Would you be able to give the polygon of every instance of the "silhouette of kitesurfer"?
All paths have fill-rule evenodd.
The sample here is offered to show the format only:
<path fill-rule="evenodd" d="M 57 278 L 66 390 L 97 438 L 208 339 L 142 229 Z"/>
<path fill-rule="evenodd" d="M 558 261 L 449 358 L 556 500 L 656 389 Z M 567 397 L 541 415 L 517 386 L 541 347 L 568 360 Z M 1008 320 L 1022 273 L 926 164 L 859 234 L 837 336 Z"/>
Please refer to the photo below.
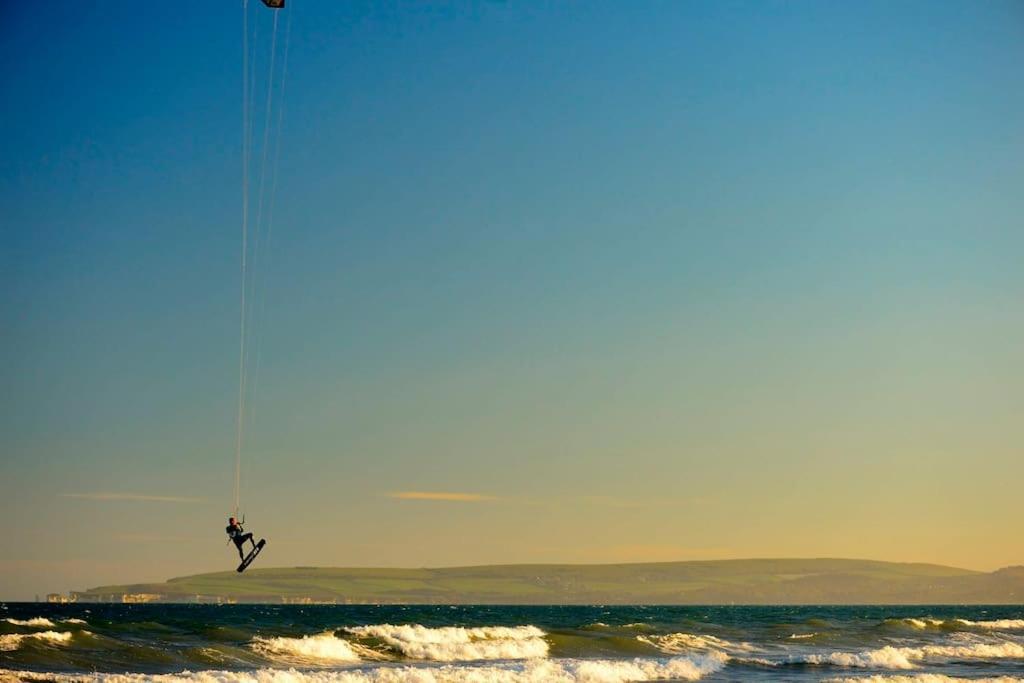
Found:
<path fill-rule="evenodd" d="M 252 544 L 254 551 L 256 548 L 256 543 L 253 539 L 253 535 L 251 532 L 245 533 L 241 523 L 237 521 L 235 517 L 229 517 L 229 524 L 226 528 L 226 532 L 229 536 L 230 540 L 234 542 L 238 551 L 240 559 L 244 561 L 245 557 L 242 548 L 243 544 L 247 540 Z"/>

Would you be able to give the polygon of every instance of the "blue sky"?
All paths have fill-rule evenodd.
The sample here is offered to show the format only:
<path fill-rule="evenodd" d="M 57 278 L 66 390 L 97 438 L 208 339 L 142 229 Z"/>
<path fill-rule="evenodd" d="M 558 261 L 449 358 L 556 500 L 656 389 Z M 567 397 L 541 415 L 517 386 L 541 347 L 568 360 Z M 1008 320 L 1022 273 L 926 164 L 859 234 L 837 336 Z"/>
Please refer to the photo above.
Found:
<path fill-rule="evenodd" d="M 1020 482 L 1024 216 L 1024 9 L 1016 2 L 796 3 L 346 3 L 290 1 L 290 51 L 272 237 L 260 261 L 259 371 L 245 456 L 244 506 L 257 532 L 274 540 L 273 564 L 427 565 L 502 561 L 601 561 L 823 554 L 943 562 L 981 568 L 1024 562 L 1011 482 Z M 10 596 L 221 568 L 232 560 L 218 536 L 231 499 L 238 341 L 241 133 L 241 12 L 238 4 L 124 3 L 13 3 L 0 30 L 0 120 L 8 135 L 0 165 L 0 511 L 11 527 L 0 578 Z M 270 11 L 249 7 L 264 73 Z M 395 499 L 407 491 L 469 493 L 470 501 Z"/>

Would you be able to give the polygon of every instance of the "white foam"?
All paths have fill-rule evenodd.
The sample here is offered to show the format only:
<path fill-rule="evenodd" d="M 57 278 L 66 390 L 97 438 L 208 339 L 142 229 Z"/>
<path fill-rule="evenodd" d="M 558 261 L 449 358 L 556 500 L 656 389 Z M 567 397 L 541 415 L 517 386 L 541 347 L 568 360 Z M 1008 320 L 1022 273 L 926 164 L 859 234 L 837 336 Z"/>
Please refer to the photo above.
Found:
<path fill-rule="evenodd" d="M 483 660 L 544 658 L 548 653 L 548 644 L 544 639 L 545 633 L 534 626 L 465 628 L 461 627 L 448 627 L 430 628 L 419 625 L 400 625 L 382 624 L 348 628 L 344 630 L 360 638 L 376 638 L 406 657 L 441 662 Z"/>
<path fill-rule="evenodd" d="M 955 622 L 968 626 L 993 630 L 1017 630 L 1024 629 L 1024 619 L 1005 619 L 982 621 L 974 621 L 963 619 L 956 619 Z"/>
<path fill-rule="evenodd" d="M 212 670 L 166 675 L 140 674 L 58 674 L 0 670 L 0 681 L 6 675 L 29 681 L 55 681 L 59 683 L 265 683 L 624 683 L 636 681 L 680 680 L 694 681 L 722 669 L 727 658 L 721 654 L 710 654 L 663 659 L 603 660 L 575 659 L 537 659 L 525 661 L 470 665 L 384 666 L 342 670 L 316 670 L 308 671 L 269 669 L 250 671 L 234 671 Z"/>
<path fill-rule="evenodd" d="M 1009 658 L 1024 658 L 1024 645 L 1009 641 L 990 642 L 982 642 L 963 645 L 929 645 L 917 649 L 922 652 L 922 658 L 992 659 Z"/>
<path fill-rule="evenodd" d="M 801 661 L 812 664 L 830 664 L 838 666 L 857 667 L 865 668 L 870 667 L 894 669 L 911 669 L 915 667 L 908 657 L 907 651 L 913 648 L 897 648 L 889 646 L 874 650 L 859 652 L 835 652 L 824 654 L 816 654 L 806 655 Z"/>
<path fill-rule="evenodd" d="M 930 627 L 941 627 L 945 622 L 945 620 L 926 617 L 921 618 L 905 618 L 900 621 L 903 623 L 918 629 L 926 629 Z"/>
<path fill-rule="evenodd" d="M 624 661 L 608 660 L 578 660 L 572 664 L 561 663 L 557 660 L 548 660 L 547 664 L 555 664 L 552 678 L 512 679 L 536 681 L 556 680 L 576 682 L 583 681 L 590 683 L 624 683 L 628 681 L 675 680 L 697 680 L 724 667 L 729 657 L 721 653 L 709 653 L 687 657 L 676 657 L 665 660 L 637 659 Z"/>
<path fill-rule="evenodd" d="M 811 633 L 807 634 L 791 634 L 788 639 L 807 639 L 812 638 L 818 634 L 816 633 Z"/>
<path fill-rule="evenodd" d="M 701 635 L 685 633 L 673 633 L 665 635 L 649 636 L 642 635 L 636 636 L 637 640 L 651 645 L 668 654 L 682 654 L 691 650 L 735 651 L 748 652 L 757 649 L 748 643 L 735 643 L 710 635 Z"/>
<path fill-rule="evenodd" d="M 730 661 L 734 661 L 742 664 L 763 666 L 766 667 L 777 667 L 781 664 L 779 661 L 758 657 L 729 657 Z"/>
<path fill-rule="evenodd" d="M 28 627 L 38 627 L 51 628 L 55 627 L 55 623 L 46 618 L 40 617 L 36 617 L 25 620 L 21 620 L 13 618 L 5 618 L 4 621 L 13 625 Z"/>
<path fill-rule="evenodd" d="M 254 637 L 251 647 L 256 652 L 277 659 L 335 663 L 342 662 L 357 662 L 361 660 L 359 649 L 365 653 L 366 649 L 337 637 L 332 632 L 295 638 L 287 637 Z"/>
<path fill-rule="evenodd" d="M 931 628 L 952 627 L 965 627 L 994 630 L 1015 630 L 1024 629 L 1024 619 L 1005 619 L 976 621 L 960 618 L 955 618 L 947 620 L 928 617 L 918 617 L 916 618 L 905 618 L 894 621 L 922 630 Z"/>
<path fill-rule="evenodd" d="M 1024 645 L 1009 641 L 977 642 L 958 645 L 928 645 L 920 647 L 898 647 L 888 646 L 873 650 L 858 652 L 837 652 L 807 655 L 799 660 L 808 663 L 867 668 L 908 669 L 915 668 L 917 662 L 932 659 L 987 659 L 1024 658 Z"/>
<path fill-rule="evenodd" d="M 65 644 L 70 641 L 73 633 L 67 632 L 45 631 L 43 632 L 28 634 L 16 634 L 0 635 L 0 651 L 10 651 L 18 649 L 24 641 L 31 639 L 44 641 L 56 644 Z"/>
<path fill-rule="evenodd" d="M 75 618 L 62 619 L 62 623 L 73 624 L 78 624 L 82 625 L 87 624 L 87 621 L 81 619 Z"/>

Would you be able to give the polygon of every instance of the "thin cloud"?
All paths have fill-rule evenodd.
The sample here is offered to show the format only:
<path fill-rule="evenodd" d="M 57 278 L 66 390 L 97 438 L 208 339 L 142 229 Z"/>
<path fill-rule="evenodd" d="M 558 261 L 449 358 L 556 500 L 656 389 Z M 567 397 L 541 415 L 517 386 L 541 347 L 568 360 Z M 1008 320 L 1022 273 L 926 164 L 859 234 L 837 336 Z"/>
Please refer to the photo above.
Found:
<path fill-rule="evenodd" d="M 495 497 L 473 493 L 441 492 L 402 491 L 390 492 L 385 495 L 390 498 L 406 500 L 441 501 L 462 502 L 482 502 L 495 500 Z"/>
<path fill-rule="evenodd" d="M 201 502 L 201 499 L 188 497 L 149 495 L 145 494 L 125 493 L 97 492 L 95 493 L 69 493 L 59 494 L 60 497 L 98 501 L 121 501 L 144 502 L 185 503 L 194 503 Z"/>

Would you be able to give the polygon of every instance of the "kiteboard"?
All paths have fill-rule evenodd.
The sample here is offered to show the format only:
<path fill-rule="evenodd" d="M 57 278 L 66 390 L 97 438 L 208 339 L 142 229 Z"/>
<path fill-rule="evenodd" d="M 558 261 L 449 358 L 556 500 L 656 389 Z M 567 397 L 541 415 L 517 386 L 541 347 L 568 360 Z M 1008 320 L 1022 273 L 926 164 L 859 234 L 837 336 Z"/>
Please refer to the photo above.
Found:
<path fill-rule="evenodd" d="M 261 551 L 266 543 L 266 539 L 261 539 L 245 558 L 237 568 L 237 573 L 242 573 L 252 562 Z"/>

